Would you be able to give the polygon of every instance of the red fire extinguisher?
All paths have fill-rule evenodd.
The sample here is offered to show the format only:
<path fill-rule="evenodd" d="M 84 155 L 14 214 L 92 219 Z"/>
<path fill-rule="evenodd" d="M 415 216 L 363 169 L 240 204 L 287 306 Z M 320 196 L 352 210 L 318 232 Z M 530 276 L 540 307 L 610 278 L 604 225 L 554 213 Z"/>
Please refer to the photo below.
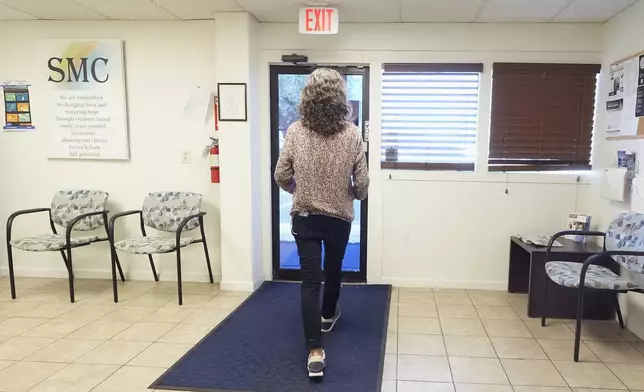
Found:
<path fill-rule="evenodd" d="M 220 174 L 219 151 L 219 146 L 217 140 L 210 149 L 210 154 L 209 152 L 210 160 L 211 183 L 220 183 Z"/>

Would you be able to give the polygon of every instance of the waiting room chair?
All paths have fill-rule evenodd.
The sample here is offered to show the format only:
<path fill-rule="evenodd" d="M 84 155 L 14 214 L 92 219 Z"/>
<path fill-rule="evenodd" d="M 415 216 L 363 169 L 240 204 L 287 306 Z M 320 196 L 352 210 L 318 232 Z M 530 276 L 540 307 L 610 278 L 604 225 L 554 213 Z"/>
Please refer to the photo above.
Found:
<path fill-rule="evenodd" d="M 565 231 L 557 233 L 551 239 L 546 252 L 545 264 L 544 305 L 547 301 L 547 281 L 551 280 L 561 286 L 578 289 L 578 297 L 574 352 L 573 358 L 575 362 L 579 362 L 579 356 L 582 320 L 584 305 L 584 295 L 587 290 L 609 290 L 618 293 L 626 293 L 630 291 L 643 293 L 642 286 L 625 277 L 620 276 L 607 268 L 596 264 L 600 261 L 608 259 L 617 263 L 623 268 L 632 273 L 644 274 L 644 214 L 628 212 L 618 215 L 611 223 L 606 233 L 593 231 Z M 571 262 L 550 261 L 550 252 L 555 240 L 565 235 L 578 235 L 604 237 L 604 252 L 596 254 L 588 258 L 583 264 Z M 624 323 L 617 297 L 614 304 L 620 326 L 624 329 Z M 547 315 L 544 309 L 541 323 L 545 328 Z"/>
<path fill-rule="evenodd" d="M 107 241 L 109 238 L 91 235 L 71 237 L 73 231 L 81 232 L 92 231 L 105 227 L 106 233 L 109 235 L 106 223 L 108 211 L 105 209 L 108 196 L 107 192 L 95 190 L 62 190 L 55 194 L 49 208 L 38 208 L 18 211 L 10 215 L 7 221 L 6 240 L 11 291 L 12 298 L 16 299 L 16 293 L 13 260 L 13 248 L 31 252 L 58 251 L 60 252 L 68 272 L 70 299 L 73 304 L 75 300 L 74 293 L 74 280 L 72 258 L 72 249 L 98 242 Z M 46 234 L 12 240 L 12 229 L 14 220 L 19 216 L 47 211 L 52 234 Z M 118 267 L 122 281 L 124 278 L 119 260 L 113 260 Z M 65 229 L 65 234 L 57 234 L 56 225 Z"/>
<path fill-rule="evenodd" d="M 109 235 L 112 252 L 112 273 L 114 297 L 114 302 L 118 302 L 118 294 L 116 282 L 117 250 L 133 254 L 147 254 L 155 281 L 159 280 L 152 255 L 176 252 L 177 266 L 178 297 L 179 305 L 182 305 L 181 254 L 181 248 L 197 243 L 203 244 L 210 282 L 214 283 L 203 224 L 203 217 L 207 213 L 200 211 L 202 195 L 197 193 L 181 192 L 156 192 L 148 194 L 144 201 L 142 210 L 133 210 L 113 215 L 109 224 Z M 114 232 L 116 220 L 122 217 L 135 214 L 139 216 L 142 237 L 131 239 L 127 239 L 116 242 Z M 175 233 L 175 237 L 155 237 L 147 236 L 146 227 L 161 231 Z M 182 238 L 181 233 L 200 228 L 201 238 Z"/>

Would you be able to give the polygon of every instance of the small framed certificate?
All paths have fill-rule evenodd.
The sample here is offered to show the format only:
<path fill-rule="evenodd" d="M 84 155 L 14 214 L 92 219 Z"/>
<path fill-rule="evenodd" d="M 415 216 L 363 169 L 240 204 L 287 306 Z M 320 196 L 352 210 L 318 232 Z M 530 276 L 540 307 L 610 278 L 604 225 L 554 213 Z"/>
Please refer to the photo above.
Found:
<path fill-rule="evenodd" d="M 247 85 L 244 83 L 218 83 L 217 87 L 219 107 L 218 113 L 219 117 L 219 121 L 247 121 Z"/>

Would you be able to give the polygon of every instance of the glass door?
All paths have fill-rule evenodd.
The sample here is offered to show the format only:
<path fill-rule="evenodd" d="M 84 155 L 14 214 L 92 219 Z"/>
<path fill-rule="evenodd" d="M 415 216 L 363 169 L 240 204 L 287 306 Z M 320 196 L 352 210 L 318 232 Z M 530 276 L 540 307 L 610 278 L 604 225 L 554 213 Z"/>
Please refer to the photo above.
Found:
<path fill-rule="evenodd" d="M 316 67 L 311 65 L 281 65 L 270 67 L 270 92 L 272 168 L 273 173 L 288 127 L 299 118 L 298 107 L 300 100 L 300 94 L 310 74 Z M 291 232 L 291 221 L 290 212 L 292 205 L 292 196 L 279 188 L 273 180 L 272 185 L 272 234 L 273 256 L 273 278 L 283 280 L 300 280 L 300 266 L 296 245 Z M 366 249 L 367 201 L 354 201 L 355 220 L 352 224 L 351 233 L 342 267 L 344 282 L 366 282 Z M 347 82 L 348 98 L 352 107 L 353 119 L 364 141 L 365 129 L 368 125 L 368 67 L 349 67 L 335 66 L 331 67 L 341 73 Z"/>

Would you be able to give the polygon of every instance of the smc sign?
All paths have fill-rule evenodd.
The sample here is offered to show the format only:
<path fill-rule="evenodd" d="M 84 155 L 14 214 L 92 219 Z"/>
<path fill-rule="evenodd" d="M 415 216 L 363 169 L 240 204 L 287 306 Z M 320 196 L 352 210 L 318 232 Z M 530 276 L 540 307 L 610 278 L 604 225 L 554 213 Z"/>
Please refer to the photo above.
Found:
<path fill-rule="evenodd" d="M 300 9 L 299 18 L 299 30 L 301 34 L 338 34 L 339 18 L 338 8 L 318 7 L 305 7 Z"/>
<path fill-rule="evenodd" d="M 82 57 L 77 59 L 70 57 L 66 58 L 56 57 L 51 57 L 48 62 L 48 67 L 52 72 L 47 81 L 56 83 L 67 82 L 81 82 L 88 83 L 90 80 L 99 83 L 104 83 L 108 81 L 109 75 L 104 70 L 107 66 L 109 59 L 100 57 L 92 59 L 88 62 L 88 57 Z M 102 71 L 97 73 L 97 66 Z M 79 64 L 77 69 L 75 62 Z M 58 74 L 55 78 L 53 73 Z"/>

